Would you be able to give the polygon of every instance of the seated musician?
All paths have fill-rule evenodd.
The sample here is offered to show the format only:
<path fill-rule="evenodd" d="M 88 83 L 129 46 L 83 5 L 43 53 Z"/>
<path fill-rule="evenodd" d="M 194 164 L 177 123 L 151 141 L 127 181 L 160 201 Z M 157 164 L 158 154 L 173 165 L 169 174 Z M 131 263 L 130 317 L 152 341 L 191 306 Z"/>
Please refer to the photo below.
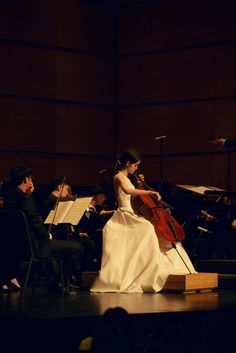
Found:
<path fill-rule="evenodd" d="M 110 209 L 115 207 L 108 204 L 108 197 L 107 193 L 104 188 L 98 186 L 91 189 L 91 193 L 93 197 L 91 204 L 93 205 L 93 209 L 87 210 L 83 216 L 79 224 L 80 228 L 85 232 L 86 232 L 91 236 L 94 241 L 96 245 L 95 262 L 96 260 L 95 270 L 99 270 L 101 265 L 102 247 L 102 229 L 106 223 L 114 213 L 114 209 Z"/>
<path fill-rule="evenodd" d="M 93 265 L 94 256 L 95 252 L 95 244 L 90 235 L 81 227 L 80 223 L 76 226 L 69 224 L 63 224 L 53 225 L 54 238 L 66 240 L 71 239 L 81 244 L 84 248 L 85 253 L 81 264 L 81 268 L 83 271 L 90 270 Z M 62 199 L 65 198 L 73 198 L 71 182 L 66 178 L 64 176 L 58 175 L 53 180 L 51 184 L 51 192 L 46 199 L 43 206 L 43 217 L 45 220 L 50 211 L 55 208 L 58 198 Z M 89 209 L 94 212 L 95 209 L 93 204 L 89 204 Z"/>
<path fill-rule="evenodd" d="M 204 251 L 208 248 L 209 254 L 212 259 L 235 259 L 236 250 L 236 212 L 235 205 L 232 205 L 227 197 L 220 197 L 211 205 L 211 209 L 207 210 L 201 210 L 201 215 L 199 219 L 203 228 L 207 235 L 205 239 Z M 206 245 L 206 238 L 207 240 L 208 247 Z"/>
<path fill-rule="evenodd" d="M 0 288 L 3 292 L 7 292 L 16 291 L 20 290 L 20 285 L 18 280 L 16 277 L 17 270 L 15 264 L 10 265 L 12 266 L 7 266 L 7 268 L 3 268 L 3 266 L 1 266 L 0 273 Z M 3 182 L 0 182 L 0 209 L 3 208 L 4 202 L 3 194 L 4 184 Z"/>
<path fill-rule="evenodd" d="M 30 167 L 24 164 L 15 164 L 10 171 L 10 185 L 4 195 L 4 208 L 23 211 L 27 218 L 32 236 L 35 251 L 39 257 L 56 256 L 60 257 L 62 260 L 64 273 L 67 278 L 76 272 L 80 272 L 80 267 L 84 252 L 83 244 L 73 241 L 68 241 L 55 239 L 51 233 L 49 233 L 43 223 L 42 219 L 32 195 L 34 187 L 32 179 L 32 171 Z M 53 269 L 59 274 L 58 268 Z M 55 290 L 56 288 L 59 283 L 55 283 Z"/>

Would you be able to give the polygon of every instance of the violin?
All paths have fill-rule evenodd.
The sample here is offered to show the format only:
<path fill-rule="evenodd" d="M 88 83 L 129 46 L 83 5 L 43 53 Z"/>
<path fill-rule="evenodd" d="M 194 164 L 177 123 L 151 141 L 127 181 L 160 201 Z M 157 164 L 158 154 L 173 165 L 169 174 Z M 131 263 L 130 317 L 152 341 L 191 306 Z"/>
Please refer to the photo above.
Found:
<path fill-rule="evenodd" d="M 163 201 L 152 195 L 137 195 L 131 197 L 131 205 L 133 208 L 135 213 L 142 216 L 151 222 L 153 225 L 160 243 L 160 246 L 166 247 L 170 246 L 179 241 L 182 241 L 185 237 L 185 233 L 183 228 L 171 214 L 170 210 L 174 208 Z M 138 184 L 138 189 L 149 190 L 156 191 L 149 187 L 145 182 L 141 180 L 139 176 L 134 173 L 133 174 L 137 180 Z"/>

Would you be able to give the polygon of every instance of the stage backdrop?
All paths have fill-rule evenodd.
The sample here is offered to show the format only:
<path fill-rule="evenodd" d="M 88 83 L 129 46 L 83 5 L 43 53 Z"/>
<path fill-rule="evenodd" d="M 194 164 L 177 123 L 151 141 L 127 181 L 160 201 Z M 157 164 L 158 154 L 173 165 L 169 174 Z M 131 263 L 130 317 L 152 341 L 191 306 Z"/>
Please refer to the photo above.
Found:
<path fill-rule="evenodd" d="M 225 187 L 229 184 L 236 189 L 236 164 L 235 153 L 229 158 L 227 151 L 221 147 L 208 142 L 217 137 L 236 138 L 236 60 L 235 1 L 231 0 L 178 0 L 169 1 L 145 1 L 134 4 L 123 5 L 118 14 L 117 47 L 117 150 L 121 151 L 130 145 L 135 146 L 142 152 L 145 162 L 143 170 L 149 179 L 161 179 L 176 184 L 192 184 Z M 154 139 L 160 136 L 168 136 L 163 141 Z M 228 178 L 228 166 L 230 170 L 230 178 Z"/>
<path fill-rule="evenodd" d="M 143 156 L 144 163 L 141 171 L 145 173 L 147 180 L 167 181 L 173 184 L 191 184 L 216 186 L 226 188 L 228 183 L 235 190 L 235 152 L 229 155 L 225 149 L 207 142 L 217 137 L 236 138 L 236 97 L 235 6 L 233 0 L 214 0 L 124 1 L 116 2 L 98 1 L 52 0 L 48 2 L 7 0 L 0 3 L 0 45 L 1 49 L 0 102 L 1 129 L 0 146 L 0 180 L 7 180 L 9 167 L 18 160 L 31 165 L 38 183 L 47 184 L 56 173 L 65 174 L 76 185 L 93 185 L 109 180 L 112 163 L 117 154 L 129 147 L 136 147 Z M 154 139 L 160 136 L 167 136 L 163 141 Z M 104 168 L 110 171 L 99 174 Z"/>

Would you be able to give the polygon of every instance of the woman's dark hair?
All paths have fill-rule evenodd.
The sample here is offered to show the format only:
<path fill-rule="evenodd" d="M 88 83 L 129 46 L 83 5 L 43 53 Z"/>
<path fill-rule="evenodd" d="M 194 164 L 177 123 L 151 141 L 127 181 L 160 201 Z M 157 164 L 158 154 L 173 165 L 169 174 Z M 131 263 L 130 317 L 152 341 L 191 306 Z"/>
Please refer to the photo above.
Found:
<path fill-rule="evenodd" d="M 141 160 L 141 157 L 138 151 L 134 149 L 128 149 L 122 154 L 118 157 L 115 167 L 115 172 L 116 172 L 120 170 L 125 166 L 127 162 L 134 163 L 135 163 Z"/>
<path fill-rule="evenodd" d="M 32 169 L 28 166 L 24 164 L 17 164 L 13 166 L 12 167 L 10 170 L 10 183 L 15 187 L 19 186 L 24 180 L 27 176 L 28 177 L 32 176 Z"/>

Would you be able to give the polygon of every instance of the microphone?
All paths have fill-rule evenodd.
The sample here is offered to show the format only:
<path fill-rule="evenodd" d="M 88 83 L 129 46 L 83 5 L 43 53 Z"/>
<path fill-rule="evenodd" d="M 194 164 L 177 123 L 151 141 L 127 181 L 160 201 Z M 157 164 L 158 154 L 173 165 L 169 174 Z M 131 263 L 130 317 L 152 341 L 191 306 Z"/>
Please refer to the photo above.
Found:
<path fill-rule="evenodd" d="M 103 169 L 98 172 L 100 175 L 104 173 L 104 171 L 105 173 L 107 169 Z"/>
<path fill-rule="evenodd" d="M 214 138 L 216 139 L 209 140 L 206 142 L 213 144 L 224 146 L 225 144 L 226 139 L 224 138 Z"/>
<path fill-rule="evenodd" d="M 205 228 L 198 226 L 197 228 L 199 231 L 207 233 L 212 234 L 212 232 Z"/>
<path fill-rule="evenodd" d="M 164 135 L 156 137 L 155 136 L 154 140 L 158 140 L 167 138 L 167 135 Z"/>

